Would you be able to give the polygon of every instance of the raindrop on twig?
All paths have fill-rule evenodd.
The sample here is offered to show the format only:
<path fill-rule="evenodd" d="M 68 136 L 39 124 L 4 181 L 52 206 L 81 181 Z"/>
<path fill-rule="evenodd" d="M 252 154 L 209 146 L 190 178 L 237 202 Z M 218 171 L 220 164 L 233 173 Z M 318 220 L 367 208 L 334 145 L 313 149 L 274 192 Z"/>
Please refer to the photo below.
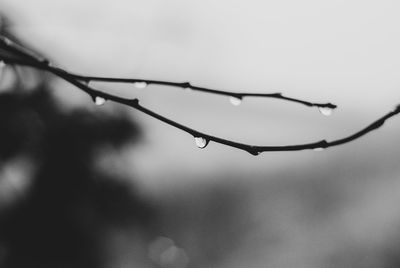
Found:
<path fill-rule="evenodd" d="M 97 95 L 94 99 L 95 104 L 98 106 L 104 105 L 106 101 L 106 99 L 102 97 L 98 96 Z"/>
<path fill-rule="evenodd" d="M 206 147 L 207 146 L 209 141 L 206 138 L 202 137 L 195 137 L 195 143 L 197 147 L 202 149 Z"/>
<path fill-rule="evenodd" d="M 319 112 L 323 115 L 326 116 L 331 116 L 333 113 L 333 109 L 328 107 L 318 107 Z"/>
<path fill-rule="evenodd" d="M 233 96 L 229 98 L 230 103 L 235 106 L 239 106 L 242 102 L 242 99 L 237 97 L 233 97 Z"/>
<path fill-rule="evenodd" d="M 134 82 L 134 86 L 139 89 L 143 89 L 146 88 L 148 84 L 145 82 Z"/>

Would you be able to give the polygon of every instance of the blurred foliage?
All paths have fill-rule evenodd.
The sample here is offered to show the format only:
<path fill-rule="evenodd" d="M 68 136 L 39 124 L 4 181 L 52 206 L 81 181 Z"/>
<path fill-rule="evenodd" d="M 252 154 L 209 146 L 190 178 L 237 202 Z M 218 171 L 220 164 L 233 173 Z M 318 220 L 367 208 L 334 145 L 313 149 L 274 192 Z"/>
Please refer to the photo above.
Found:
<path fill-rule="evenodd" d="M 121 114 L 114 116 L 107 112 L 91 111 L 87 109 L 75 109 L 69 112 L 61 111 L 52 97 L 48 82 L 43 74 L 31 69 L 12 66 L 6 66 L 8 74 L 16 76 L 22 71 L 27 75 L 37 78 L 33 88 L 24 88 L 24 84 L 19 82 L 18 77 L 7 84 L 3 84 L 0 96 L 0 170 L 4 170 L 20 159 L 25 159 L 18 167 L 19 172 L 29 168 L 29 172 L 23 174 L 29 186 L 14 201 L 0 207 L 0 267 L 102 267 L 102 256 L 104 249 L 101 242 L 102 234 L 111 228 L 120 228 L 133 225 L 147 227 L 152 214 L 152 208 L 135 193 L 132 186 L 128 187 L 123 179 L 111 178 L 95 169 L 94 160 L 99 149 L 112 147 L 118 149 L 135 141 L 139 136 L 139 129 L 128 116 Z M 5 185 L 15 179 L 15 174 L 11 174 L 11 179 L 0 175 L 0 185 Z"/>
<path fill-rule="evenodd" d="M 104 170 L 111 167 L 117 169 L 119 165 L 99 166 L 99 160 L 104 165 L 104 153 L 109 161 L 139 140 L 140 130 L 130 115 L 121 110 L 116 113 L 106 107 L 99 109 L 94 104 L 86 102 L 91 108 L 77 106 L 65 108 L 54 93 L 64 88 L 54 88 L 48 74 L 26 67 L 6 65 L 0 75 L 0 267 L 13 268 L 31 267 L 35 268 L 60 267 L 70 268 L 111 267 L 188 267 L 205 267 L 218 262 L 236 248 L 244 230 L 243 208 L 237 190 L 225 185 L 198 186 L 167 192 L 155 199 L 142 195 L 135 186 L 135 178 L 127 177 L 122 170 Z M 8 24 L 3 15 L 1 22 L 2 34 L 18 41 L 7 29 Z"/>
<path fill-rule="evenodd" d="M 46 74 L 29 68 L 7 65 L 0 79 L 0 267 L 10 268 L 91 267 L 166 267 L 170 268 L 197 267 L 399 267 L 399 238 L 397 234 L 400 224 L 397 211 L 398 182 L 397 148 L 392 155 L 374 147 L 339 152 L 317 156 L 328 160 L 324 161 L 311 160 L 308 166 L 285 159 L 285 167 L 272 175 L 262 170 L 251 173 L 237 172 L 241 167 L 229 171 L 187 179 L 184 174 L 154 196 L 142 194 L 136 186 L 136 178 L 125 175 L 114 165 L 99 167 L 99 159 L 112 162 L 118 160 L 118 153 L 140 141 L 140 130 L 130 115 L 121 110 L 114 114 L 105 107 L 98 109 L 94 104 L 87 102 L 92 108 L 75 106 L 65 110 L 54 93 L 65 88 L 55 88 Z M 7 30 L 8 23 L 1 15 L 0 26 L 3 34 L 18 39 Z M 170 179 L 175 173 L 165 170 L 160 179 L 164 181 Z"/>

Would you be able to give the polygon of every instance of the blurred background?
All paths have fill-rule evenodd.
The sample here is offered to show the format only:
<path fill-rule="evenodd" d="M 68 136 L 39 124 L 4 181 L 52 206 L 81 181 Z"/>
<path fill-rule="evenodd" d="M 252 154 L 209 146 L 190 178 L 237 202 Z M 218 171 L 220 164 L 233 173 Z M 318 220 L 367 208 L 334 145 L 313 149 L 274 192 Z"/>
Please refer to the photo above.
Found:
<path fill-rule="evenodd" d="M 256 157 L 235 149 L 212 143 L 202 150 L 196 147 L 193 137 L 138 112 L 110 102 L 101 107 L 94 105 L 88 96 L 58 78 L 29 68 L 8 65 L 1 69 L 0 82 L 0 267 L 8 267 L 295 267 L 398 267 L 400 262 L 400 177 L 398 135 L 400 128 L 399 119 L 395 118 L 376 131 L 352 143 L 322 151 L 264 153 Z M 169 87 L 150 86 L 140 90 L 130 85 L 95 83 L 91 86 L 123 96 L 139 98 L 142 105 L 186 125 L 211 134 L 251 144 L 272 145 L 303 143 L 326 139 L 331 140 L 352 134 L 400 104 L 400 53 L 399 2 L 390 0 L 318 1 L 314 0 L 254 1 L 121 0 L 101 1 L 0 0 L 1 31 L 51 59 L 56 65 L 80 74 L 192 82 L 196 85 L 232 91 L 265 92 L 281 92 L 286 95 L 316 102 L 331 102 L 339 105 L 333 116 L 325 117 L 315 109 L 279 100 L 247 98 L 238 106 L 231 105 L 228 98 Z"/>

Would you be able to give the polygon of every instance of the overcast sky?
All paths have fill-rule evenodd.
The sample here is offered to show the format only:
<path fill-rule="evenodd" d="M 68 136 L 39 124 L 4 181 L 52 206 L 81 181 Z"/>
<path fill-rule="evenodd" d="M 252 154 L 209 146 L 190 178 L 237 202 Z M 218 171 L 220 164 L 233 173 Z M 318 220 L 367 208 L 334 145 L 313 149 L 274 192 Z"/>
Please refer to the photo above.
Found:
<path fill-rule="evenodd" d="M 138 97 L 143 105 L 186 125 L 208 133 L 252 144 L 267 145 L 300 143 L 341 138 L 361 129 L 400 103 L 400 0 L 338 0 L 334 1 L 306 0 L 253 1 L 219 0 L 190 1 L 186 0 L 105 1 L 91 0 L 0 0 L 0 10 L 9 16 L 19 37 L 68 70 L 84 74 L 130 77 L 175 81 L 189 81 L 193 84 L 227 90 L 255 92 L 281 92 L 286 95 L 317 102 L 332 102 L 339 106 L 332 116 L 323 116 L 315 109 L 296 104 L 274 100 L 245 99 L 240 106 L 234 106 L 224 97 L 153 86 L 139 90 L 129 86 L 95 84 L 101 89 L 127 96 Z M 268 153 L 255 157 L 238 150 L 212 143 L 202 150 L 197 148 L 191 136 L 133 110 L 129 112 L 144 130 L 142 140 L 119 157 L 114 154 L 100 164 L 104 169 L 133 173 L 134 182 L 166 204 L 161 192 L 177 201 L 178 206 L 171 206 L 172 215 L 180 214 L 181 222 L 167 214 L 173 230 L 192 230 L 186 219 L 194 217 L 194 237 L 207 237 L 202 226 L 217 215 L 209 207 L 218 207 L 227 193 L 239 200 L 236 205 L 229 198 L 224 202 L 238 210 L 238 229 L 230 229 L 231 222 L 221 221 L 221 228 L 234 235 L 244 232 L 246 237 L 235 252 L 216 267 L 272 267 L 384 267 L 383 263 L 398 262 L 400 216 L 398 210 L 400 193 L 398 160 L 400 156 L 399 138 L 400 118 L 395 118 L 376 131 L 354 142 L 320 152 L 313 151 Z M 54 94 L 59 97 L 60 107 L 78 104 L 100 109 L 111 109 L 118 106 L 108 102 L 99 108 L 75 88 L 55 79 Z M 190 240 L 186 248 L 190 258 L 190 248 L 198 246 Z M 204 195 L 200 184 L 214 194 Z M 194 214 L 182 213 L 181 205 Z M 210 245 L 213 252 L 218 250 L 219 245 Z"/>
<path fill-rule="evenodd" d="M 394 107 L 400 100 L 400 49 L 400 18 L 398 14 L 400 1 L 318 1 L 314 0 L 298 1 L 293 0 L 275 1 L 192 1 L 182 0 L 124 1 L 120 0 L 106 1 L 1 0 L 0 4 L 10 16 L 20 37 L 66 68 L 80 73 L 181 81 L 189 80 L 194 84 L 235 91 L 281 92 L 287 95 L 319 102 L 333 102 L 340 107 L 330 118 L 323 117 L 314 109 L 274 100 L 246 100 L 238 107 L 232 107 L 225 98 L 156 87 L 150 87 L 140 92 L 134 90 L 129 93 L 140 98 L 142 104 L 187 125 L 218 135 L 253 144 L 286 144 L 338 138 L 356 131 Z M 239 162 L 241 169 L 250 170 L 256 168 L 265 169 L 265 161 L 272 163 L 269 168 L 276 168 L 291 160 L 297 163 L 298 159 L 314 159 L 315 153 L 264 154 L 256 159 L 245 153 L 211 143 L 206 150 L 198 150 L 190 136 L 145 116 L 133 114 L 145 129 L 143 142 L 135 151 L 135 160 L 145 174 L 154 174 L 168 168 L 177 172 L 191 172 L 198 168 L 205 172 L 228 167 Z M 363 140 L 326 153 L 330 156 L 372 143 L 382 138 L 374 133 Z M 392 121 L 382 132 L 390 136 L 396 132 L 396 121 Z"/>

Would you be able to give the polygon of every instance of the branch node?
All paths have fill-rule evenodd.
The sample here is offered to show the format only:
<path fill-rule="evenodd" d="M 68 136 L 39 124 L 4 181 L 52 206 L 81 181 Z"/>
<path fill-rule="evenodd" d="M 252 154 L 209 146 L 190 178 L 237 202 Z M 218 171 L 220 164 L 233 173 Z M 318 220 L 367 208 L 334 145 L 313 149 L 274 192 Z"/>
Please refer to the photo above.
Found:
<path fill-rule="evenodd" d="M 326 140 L 322 140 L 317 143 L 316 144 L 314 148 L 314 149 L 318 148 L 322 148 L 324 149 L 328 147 L 329 145 L 329 144 Z"/>
<path fill-rule="evenodd" d="M 370 126 L 371 129 L 377 129 L 381 127 L 384 123 L 384 121 L 377 121 L 372 124 Z"/>
<path fill-rule="evenodd" d="M 189 88 L 193 86 L 189 83 L 191 82 L 184 82 L 180 84 L 182 88 Z"/>
<path fill-rule="evenodd" d="M 254 156 L 258 156 L 261 152 L 255 147 L 253 146 L 251 146 L 247 149 L 246 150 L 247 152 Z"/>
<path fill-rule="evenodd" d="M 134 99 L 129 100 L 129 104 L 133 107 L 135 107 L 139 106 L 139 100 L 136 98 Z"/>

